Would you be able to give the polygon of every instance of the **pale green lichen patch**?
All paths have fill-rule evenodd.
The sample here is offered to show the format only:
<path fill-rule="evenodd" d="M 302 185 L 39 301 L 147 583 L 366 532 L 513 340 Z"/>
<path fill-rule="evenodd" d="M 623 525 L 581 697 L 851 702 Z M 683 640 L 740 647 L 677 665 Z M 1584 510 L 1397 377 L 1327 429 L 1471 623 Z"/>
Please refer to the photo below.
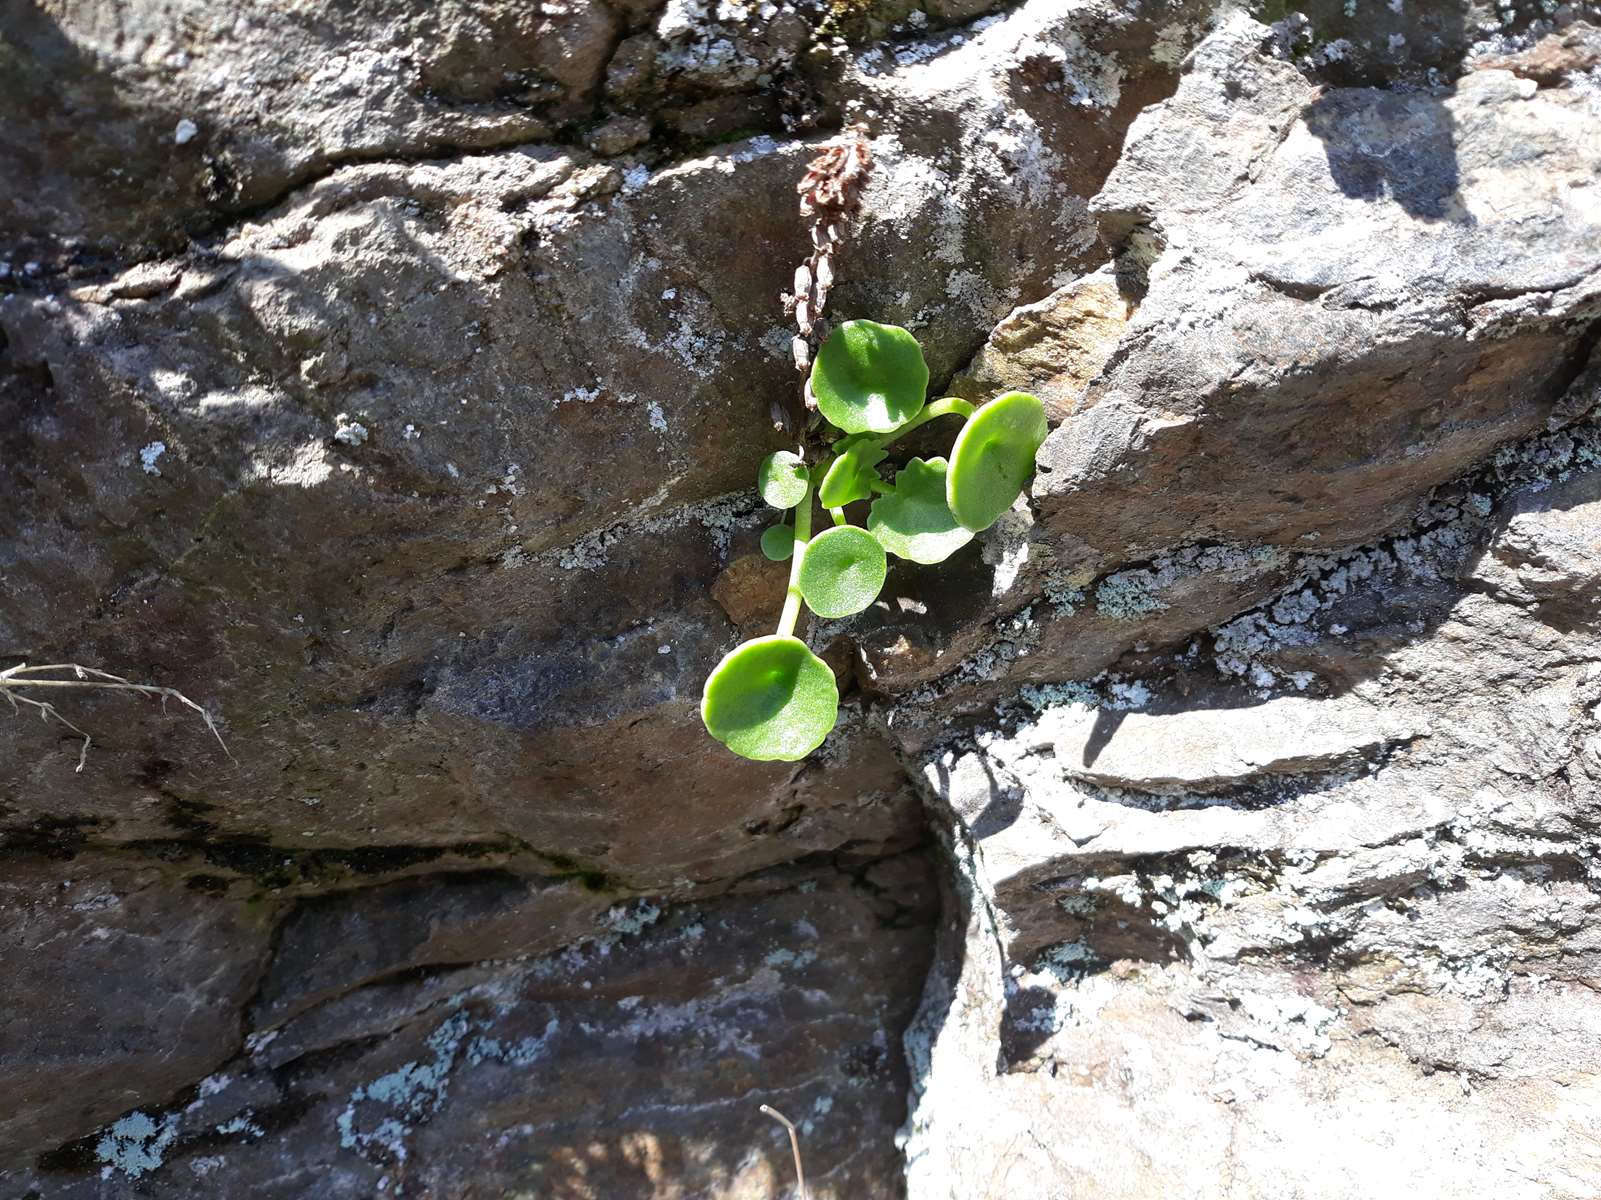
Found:
<path fill-rule="evenodd" d="M 1087 708 L 1098 708 L 1101 700 L 1092 686 L 1082 682 L 1061 682 L 1036 685 L 1026 685 L 1019 691 L 1023 702 L 1036 711 L 1075 705 Z"/>
<path fill-rule="evenodd" d="M 336 1121 L 341 1146 L 366 1154 L 375 1150 L 399 1162 L 407 1157 L 406 1141 L 415 1123 L 437 1112 L 446 1099 L 453 1072 L 461 1062 L 474 1067 L 490 1062 L 525 1068 L 541 1057 L 560 1024 L 552 1018 L 540 1035 L 511 1040 L 474 1034 L 474 1024 L 466 1013 L 458 1011 L 445 1020 L 426 1040 L 433 1055 L 431 1061 L 411 1060 L 355 1089 Z"/>
<path fill-rule="evenodd" d="M 1094 915 L 1101 909 L 1101 902 L 1095 897 L 1075 892 L 1056 897 L 1056 904 L 1061 911 L 1070 916 L 1081 917 L 1089 917 Z"/>
<path fill-rule="evenodd" d="M 1072 616 L 1084 602 L 1086 597 L 1083 588 L 1057 578 L 1047 577 L 1044 586 L 1044 595 L 1046 600 L 1056 608 L 1058 617 Z"/>
<path fill-rule="evenodd" d="M 1056 682 L 1024 685 L 1018 693 L 1025 707 L 1037 715 L 1056 710 L 1075 707 L 1123 712 L 1141 710 L 1152 702 L 1153 694 L 1147 684 L 1140 680 L 1103 672 L 1088 680 Z"/>
<path fill-rule="evenodd" d="M 428 1038 L 428 1047 L 434 1051 L 433 1061 L 425 1063 L 414 1060 L 355 1089 L 336 1121 L 342 1147 L 363 1152 L 378 1146 L 402 1161 L 406 1158 L 405 1136 L 409 1133 L 408 1121 L 427 1116 L 438 1109 L 447 1092 L 450 1074 L 469 1029 L 469 1020 L 463 1012 L 452 1015 Z M 388 1112 L 368 1127 L 357 1122 L 362 1105 L 369 1111 Z"/>
<path fill-rule="evenodd" d="M 1126 571 L 1109 576 L 1096 587 L 1096 606 L 1101 613 L 1118 620 L 1131 620 L 1168 607 L 1154 593 L 1149 571 Z"/>
<path fill-rule="evenodd" d="M 778 948 L 766 955 L 764 961 L 767 965 L 777 968 L 803 969 L 816 961 L 817 955 L 815 951 L 809 950 L 798 952 L 785 948 Z"/>
<path fill-rule="evenodd" d="M 178 1117 L 169 1117 L 159 1122 L 144 1112 L 136 1111 L 116 1121 L 96 1145 L 96 1156 L 103 1164 L 102 1179 L 119 1172 L 131 1179 L 137 1179 L 161 1166 L 165 1154 L 178 1132 Z"/>
<path fill-rule="evenodd" d="M 526 1037 L 505 1043 L 497 1038 L 475 1037 L 467 1048 L 466 1060 L 469 1065 L 476 1066 L 486 1061 L 502 1063 L 513 1066 L 529 1066 L 542 1056 L 549 1041 L 559 1030 L 559 1020 L 551 1017 L 541 1035 Z"/>
<path fill-rule="evenodd" d="M 648 901 L 642 900 L 631 904 L 617 905 L 608 910 L 604 917 L 605 924 L 618 935 L 625 936 L 637 935 L 660 919 L 663 914 L 661 907 Z"/>
<path fill-rule="evenodd" d="M 1080 940 L 1059 943 L 1046 951 L 1039 958 L 1037 969 L 1048 971 L 1061 981 L 1068 982 L 1075 981 L 1087 971 L 1102 964 L 1102 958 L 1089 943 Z"/>
<path fill-rule="evenodd" d="M 1163 596 L 1204 577 L 1238 581 L 1253 579 L 1282 567 L 1285 562 L 1284 552 L 1277 547 L 1185 546 L 1154 559 L 1149 566 L 1128 568 L 1106 576 L 1095 589 L 1096 607 L 1103 614 L 1117 620 L 1133 620 L 1170 607 Z"/>
<path fill-rule="evenodd" d="M 1215 666 L 1223 675 L 1243 678 L 1262 695 L 1285 684 L 1304 691 L 1314 678 L 1306 672 L 1285 673 L 1270 661 L 1282 648 L 1313 644 L 1325 636 L 1346 634 L 1345 626 L 1328 622 L 1325 615 L 1350 594 L 1396 576 L 1426 581 L 1454 577 L 1485 535 L 1497 500 L 1521 493 L 1537 494 L 1601 464 L 1601 425 L 1592 419 L 1498 449 L 1491 461 L 1466 480 L 1446 485 L 1422 502 L 1412 528 L 1388 539 L 1341 553 L 1301 557 L 1302 573 L 1272 600 L 1211 629 Z"/>
<path fill-rule="evenodd" d="M 215 1126 L 217 1133 L 226 1135 L 237 1134 L 247 1137 L 260 1138 L 265 1136 L 265 1131 L 253 1120 L 251 1111 L 247 1109 L 243 1113 Z"/>

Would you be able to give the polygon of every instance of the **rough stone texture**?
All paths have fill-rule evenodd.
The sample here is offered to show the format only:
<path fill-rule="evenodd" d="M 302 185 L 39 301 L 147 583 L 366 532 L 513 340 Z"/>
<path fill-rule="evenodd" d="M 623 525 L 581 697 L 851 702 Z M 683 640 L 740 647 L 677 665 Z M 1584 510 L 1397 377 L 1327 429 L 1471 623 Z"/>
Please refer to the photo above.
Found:
<path fill-rule="evenodd" d="M 807 143 L 761 138 L 661 166 L 589 162 L 581 151 L 546 144 L 425 163 L 387 162 L 339 168 L 187 256 L 87 283 L 23 289 L 0 302 L 9 363 L 5 489 L 16 496 L 0 642 L 33 659 L 81 657 L 173 684 L 219 712 L 239 766 L 221 763 L 196 731 L 150 711 L 100 746 L 99 769 L 61 790 L 71 748 L 58 729 L 34 729 L 3 769 L 20 802 L 14 821 L 71 819 L 116 842 L 172 839 L 175 805 L 212 840 L 247 838 L 302 850 L 392 845 L 522 852 L 617 877 L 643 890 L 724 876 L 894 830 L 902 770 L 885 740 L 851 719 L 825 752 L 850 772 L 741 763 L 701 736 L 696 705 L 703 676 L 735 637 L 714 599 L 720 570 L 754 546 L 763 519 L 748 480 L 774 441 L 764 396 L 794 386 L 776 300 L 804 237 L 792 206 Z M 837 302 L 916 327 L 941 375 L 961 364 L 1021 293 L 1044 292 L 1092 247 L 1084 199 L 1100 182 L 1150 69 L 1123 71 L 1087 45 L 1096 17 L 1038 6 L 978 31 L 844 59 L 839 93 L 881 113 L 871 217 L 853 239 Z M 748 834 L 796 809 L 850 812 L 854 830 L 808 818 L 777 842 Z M 988 138 L 958 158 L 946 152 L 961 129 Z M 861 825 L 863 796 L 877 794 L 884 817 Z M 754 269 L 708 271 L 734 251 Z"/>
<path fill-rule="evenodd" d="M 1112 271 L 1105 269 L 1069 282 L 1038 303 L 1018 307 L 997 325 L 967 370 L 952 381 L 950 392 L 978 403 L 1009 390 L 1027 391 L 1041 399 L 1053 425 L 1069 420 L 1084 400 L 1087 387 L 1099 374 L 1121 338 L 1134 306 L 1120 294 Z"/>
<path fill-rule="evenodd" d="M 916 855 L 882 860 L 851 873 L 828 867 L 752 880 L 735 896 L 666 911 L 648 902 L 614 906 L 579 940 L 557 953 L 510 958 L 545 930 L 499 898 L 475 936 L 502 940 L 496 951 L 462 944 L 435 969 L 371 977 L 349 971 L 318 1005 L 293 1015 L 275 1000 L 283 977 L 338 945 L 331 923 L 353 938 L 366 923 L 386 941 L 431 916 L 446 926 L 487 903 L 484 888 L 471 883 L 332 899 L 299 910 L 283 927 L 273 969 L 241 1046 L 237 1038 L 178 1088 L 145 1100 L 106 1131 L 70 1141 L 9 1178 L 13 1193 L 70 1197 L 228 1195 L 353 1198 L 380 1195 L 532 1194 L 595 1199 L 628 1195 L 778 1195 L 788 1171 L 788 1142 L 755 1105 L 766 1099 L 803 1122 L 818 1196 L 883 1195 L 897 1190 L 900 1166 L 893 1139 L 908 1079 L 897 1041 L 928 965 L 936 898 L 928 861 Z"/>
<path fill-rule="evenodd" d="M 853 700 L 842 729 L 810 764 L 745 764 L 705 739 L 695 710 L 704 673 L 758 615 L 724 612 L 726 570 L 750 557 L 763 519 L 749 482 L 773 440 L 767 397 L 794 387 L 777 298 L 804 243 L 793 187 L 816 142 L 793 134 L 852 115 L 872 122 L 878 174 L 836 292 L 838 305 L 914 325 L 942 378 L 964 363 L 1007 311 L 1088 267 L 1096 249 L 1088 208 L 1136 111 L 1173 87 L 1174 64 L 1146 56 L 1160 15 L 1041 5 L 952 32 L 906 8 L 882 45 L 838 42 L 827 13 L 671 4 L 287 6 L 240 15 L 210 6 L 10 4 L 5 11 L 4 229 L 0 341 L 2 649 L 29 662 L 77 659 L 183 689 L 217 714 L 232 760 L 174 709 L 86 695 L 70 714 L 96 737 L 87 770 L 74 774 L 78 741 L 59 725 L 7 723 L 0 818 L 31 940 L 8 1077 L 22 1103 L 4 1112 L 3 1170 L 37 1167 L 40 1194 L 93 1187 L 110 1154 L 148 1186 L 206 1190 L 206 1173 L 155 1167 L 183 1139 L 169 1122 L 226 1063 L 295 1028 L 321 1054 L 426 1063 L 430 1023 L 367 1015 L 437 1002 L 428 980 L 578 943 L 630 896 L 690 906 L 783 863 L 834 861 L 918 917 L 894 943 L 926 958 L 928 917 L 913 881 L 874 869 L 928 836 L 897 748 Z M 861 1139 L 862 1108 L 808 1135 L 808 1155 L 845 1192 L 894 1192 L 891 1127 L 905 1103 L 892 1049 L 922 981 L 920 969 L 884 972 L 881 1005 L 846 940 L 815 991 L 841 1029 L 872 1023 L 888 1056 L 859 1071 L 881 1133 Z M 153 870 L 147 920 L 197 924 L 184 953 L 141 977 L 147 994 L 121 1030 L 36 1008 L 59 993 L 115 1003 L 77 917 L 53 905 L 56 861 L 103 879 Z M 200 1159 L 258 1148 L 238 1188 L 301 1191 L 352 1147 L 308 1141 L 299 1094 L 263 1105 Z M 683 1062 L 684 1099 L 649 1090 L 639 1103 L 692 1109 L 719 1151 L 783 1177 L 783 1147 L 753 1108 L 788 1085 L 763 1067 L 734 1125 L 717 1069 Z M 828 1071 L 830 1037 L 800 1013 L 776 1073 Z M 754 1194 L 756 1184 L 673 1159 L 660 1186 L 696 1194 Z M 569 1104 L 573 1127 L 603 1129 L 616 1083 Z M 471 1186 L 473 1147 L 408 1192 Z M 65 1089 L 44 1082 L 62 1038 L 79 1060 Z M 330 1088 L 334 1062 L 302 1064 L 308 1090 Z M 252 937 L 209 935 L 245 912 Z M 849 682 L 851 644 L 829 651 Z"/>
<path fill-rule="evenodd" d="M 1423 734 L 1420 727 L 1384 721 L 1364 708 L 1341 707 L 1337 702 L 1282 697 L 1251 707 L 1248 723 L 1234 710 L 1193 709 L 1169 714 L 1123 713 L 1111 716 L 1096 709 L 1055 710 L 1036 732 L 1036 745 L 1051 752 L 1066 776 L 1105 788 L 1117 788 L 1156 795 L 1219 792 L 1277 776 L 1320 774 L 1369 760 Z"/>
<path fill-rule="evenodd" d="M 1593 89 L 1539 86 L 1502 68 L 1472 72 L 1450 94 L 1320 86 L 1272 31 L 1236 14 L 1196 51 L 1174 97 L 1141 113 L 1105 189 L 1092 200 L 1124 294 L 1137 305 L 1110 353 L 1116 310 L 1095 321 L 1072 320 L 1080 296 L 1104 294 L 1103 276 L 1091 276 L 1003 322 L 962 385 L 976 398 L 1040 374 L 1056 407 L 1076 406 L 1041 449 L 1032 510 L 995 536 L 975 581 L 915 583 L 919 605 L 953 615 L 931 628 L 914 617 L 878 623 L 861 635 L 865 679 L 875 691 L 906 698 L 943 676 L 932 718 L 936 733 L 951 710 L 984 712 L 1014 684 L 1091 676 L 1139 644 L 1160 645 L 1263 600 L 1284 584 L 1297 552 L 1356 545 L 1405 519 L 1424 492 L 1563 412 L 1594 386 L 1581 380 L 1601 311 L 1601 211 L 1593 201 L 1598 135 Z M 1065 381 L 1039 369 L 1043 359 L 1063 364 Z"/>
<path fill-rule="evenodd" d="M 1371 90 L 1315 90 L 1295 68 L 1257 51 L 1264 29 L 1239 20 L 1205 43 L 1174 99 L 1143 114 L 1094 209 L 1147 288 L 1128 336 L 1090 390 L 1090 404 L 1040 455 L 1050 477 L 1037 489 L 1044 522 L 1119 563 L 1183 538 L 1350 545 L 1406 516 L 1420 483 L 1441 483 L 1507 439 L 1537 428 L 1583 361 L 1601 287 L 1601 214 L 1587 195 L 1597 171 L 1594 102 L 1579 90 L 1543 90 L 1500 69 L 1468 74 L 1449 98 Z M 1229 80 L 1243 74 L 1258 82 L 1249 98 L 1231 97 Z M 1182 177 L 1178 194 L 1153 182 Z M 1162 254 L 1144 266 L 1154 242 Z"/>
<path fill-rule="evenodd" d="M 789 1151 L 763 1100 L 800 1119 L 816 1197 L 1596 1195 L 1598 1083 L 1601 481 L 1601 106 L 1594 31 L 1567 5 L 1259 5 L 1272 27 L 1206 2 L 586 2 L 229 6 L 0 1 L 0 481 L 0 649 L 9 661 L 81 661 L 183 689 L 217 713 L 231 760 L 189 714 L 106 696 L 70 705 L 96 742 L 80 775 L 77 738 L 41 721 L 4 723 L 0 789 L 8 974 L 0 986 L 0 1192 L 44 1200 L 127 1195 L 781 1197 Z M 936 387 L 979 400 L 1017 386 L 1042 395 L 1055 425 L 1030 499 L 939 571 L 898 567 L 873 610 L 806 631 L 848 695 L 842 729 L 807 764 L 745 764 L 703 737 L 695 703 L 708 667 L 772 618 L 784 570 L 758 557 L 754 465 L 777 443 L 768 405 L 795 387 L 778 299 L 805 244 L 793 187 L 818 141 L 849 120 L 868 123 L 877 167 L 830 311 L 905 323 L 925 342 Z M 949 432 L 931 425 L 907 452 L 942 452 Z"/>
<path fill-rule="evenodd" d="M 1601 814 L 1601 658 L 1593 604 L 1572 604 L 1596 586 L 1601 428 L 1543 437 L 1504 457 L 1505 479 L 1486 478 L 1418 531 L 1334 558 L 1283 597 L 1146 666 L 1136 685 L 1147 714 L 1122 712 L 1115 696 L 1050 697 L 1034 712 L 928 764 L 929 794 L 947 808 L 964 866 L 969 915 L 965 945 L 949 947 L 911 1043 L 925 1064 L 909 1142 L 913 1196 L 996 1194 L 1065 1194 L 1355 1197 L 1394 1190 L 1446 1198 L 1488 1188 L 1509 1196 L 1582 1197 L 1601 1189 L 1601 1159 L 1587 1133 L 1601 1096 L 1598 911 Z M 991 1101 L 978 1117 L 967 1097 L 981 1090 Z"/>
<path fill-rule="evenodd" d="M 1044 524 L 1087 542 L 1092 562 L 1124 562 L 1185 539 L 1331 545 L 1358 543 L 1406 516 L 1419 488 L 1456 475 L 1499 443 L 1538 428 L 1589 352 L 1583 337 L 1601 302 L 1601 213 L 1589 195 L 1601 156 L 1591 98 L 1579 90 L 1544 89 L 1500 69 L 1471 73 L 1449 97 L 1358 89 L 1318 89 L 1292 66 L 1259 50 L 1266 29 L 1238 19 L 1203 44 L 1175 98 L 1140 115 L 1113 176 L 1093 204 L 1109 242 L 1120 248 L 1127 286 L 1143 295 L 1128 334 L 1090 390 L 1084 413 L 1058 431 L 1040 456 L 1047 478 L 1036 490 Z M 1248 96 L 1233 85 L 1242 76 L 1254 81 Z"/>
<path fill-rule="evenodd" d="M 960 661 L 909 651 L 897 623 L 864 644 L 874 685 L 905 694 L 889 725 L 924 762 L 925 794 L 947 824 L 966 929 L 948 934 L 908 1046 L 919 1081 L 905 1142 L 910 1195 L 1303 1196 L 1589 1196 L 1601 1191 L 1601 1158 L 1589 1133 L 1601 1096 L 1601 947 L 1593 931 L 1601 892 L 1596 546 L 1601 545 L 1601 441 L 1592 358 L 1600 314 L 1593 160 L 1556 193 L 1540 189 L 1595 148 L 1600 113 L 1575 30 L 1464 79 L 1449 96 L 1310 87 L 1266 29 L 1235 19 L 1198 50 L 1174 99 L 1142 114 L 1096 208 L 1135 311 L 1119 344 L 1042 454 L 1033 513 L 991 546 L 992 596 L 925 638 Z M 1017 352 L 1066 364 L 1095 349 L 1096 336 L 1060 322 Z M 998 697 L 1009 702 L 952 738 L 951 710 L 982 712 Z M 1008 360 L 995 339 L 983 369 L 1004 387 Z M 1500 189 L 1549 153 L 1514 194 Z M 1528 103 L 1554 106 L 1526 125 Z"/>
<path fill-rule="evenodd" d="M 0 1033 L 0 1063 L 8 1094 L 0 1120 L 0 1166 L 16 1165 L 17 1149 L 53 1145 L 88 1133 L 141 1103 L 188 1086 L 239 1049 L 239 1014 L 254 990 L 272 933 L 273 907 L 208 900 L 152 864 L 84 854 L 67 861 L 7 861 L 0 882 L 0 927 L 7 967 L 0 985 L 0 1007 L 7 1015 Z"/>

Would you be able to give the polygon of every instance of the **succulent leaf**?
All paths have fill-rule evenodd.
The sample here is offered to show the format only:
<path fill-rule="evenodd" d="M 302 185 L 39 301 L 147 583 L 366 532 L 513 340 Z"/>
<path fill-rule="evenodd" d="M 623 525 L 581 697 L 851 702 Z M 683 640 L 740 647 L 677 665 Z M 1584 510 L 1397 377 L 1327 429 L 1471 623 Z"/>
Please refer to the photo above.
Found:
<path fill-rule="evenodd" d="M 896 475 L 894 492 L 874 500 L 868 519 L 868 528 L 886 550 L 900 558 L 923 564 L 934 564 L 944 560 L 972 540 L 974 533 L 960 524 L 950 510 L 946 496 L 948 465 L 945 458 L 927 459 L 913 458 Z"/>
<path fill-rule="evenodd" d="M 782 561 L 790 558 L 794 550 L 794 528 L 784 523 L 767 528 L 761 536 L 760 545 L 763 555 L 771 561 Z"/>
<path fill-rule="evenodd" d="M 741 757 L 761 761 L 797 761 L 818 747 L 834 727 L 838 714 L 838 690 L 832 670 L 797 638 L 773 634 L 744 643 L 725 656 L 706 680 L 701 707 L 703 722 L 711 735 Z"/>
<path fill-rule="evenodd" d="M 952 449 L 947 477 L 947 504 L 959 523 L 971 531 L 983 531 L 1012 506 L 1033 473 L 1036 454 L 1048 431 L 1042 403 L 1029 393 L 1009 392 L 981 406 L 965 423 Z"/>
<path fill-rule="evenodd" d="M 860 433 L 847 438 L 836 444 L 835 450 L 836 456 L 818 489 L 819 501 L 823 507 L 832 509 L 871 496 L 871 484 L 878 478 L 874 469 L 888 454 L 874 436 Z"/>
<path fill-rule="evenodd" d="M 889 433 L 916 416 L 923 406 L 928 382 L 928 369 L 917 341 L 904 328 L 864 320 L 848 321 L 835 328 L 819 350 L 809 380 L 820 411 L 829 422 L 848 433 Z"/>
<path fill-rule="evenodd" d="M 848 616 L 865 609 L 879 594 L 887 574 L 887 558 L 883 547 L 869 532 L 856 526 L 842 525 L 829 529 L 812 539 L 805 548 L 798 579 L 801 594 L 808 606 L 821 617 L 832 618 Z"/>
<path fill-rule="evenodd" d="M 758 472 L 758 489 L 764 501 L 772 507 L 783 509 L 794 507 L 804 500 L 808 489 L 808 472 L 802 459 L 790 451 L 777 451 L 767 456 L 760 465 Z"/>

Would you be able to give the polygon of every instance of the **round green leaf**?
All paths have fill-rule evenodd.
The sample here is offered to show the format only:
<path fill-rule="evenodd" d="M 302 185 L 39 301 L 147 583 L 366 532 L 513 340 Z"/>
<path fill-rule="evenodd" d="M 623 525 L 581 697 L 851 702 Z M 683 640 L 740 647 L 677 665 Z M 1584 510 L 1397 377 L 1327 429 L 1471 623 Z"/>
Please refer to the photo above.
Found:
<path fill-rule="evenodd" d="M 822 416 L 846 433 L 890 432 L 917 415 L 923 407 L 929 374 L 920 347 L 911 334 L 900 327 L 858 319 L 836 327 L 819 350 L 809 380 Z"/>
<path fill-rule="evenodd" d="M 739 756 L 755 760 L 797 761 L 818 747 L 837 723 L 838 693 L 833 671 L 797 638 L 773 634 L 744 643 L 725 656 L 709 676 L 704 687 L 701 714 L 708 732 Z"/>
<path fill-rule="evenodd" d="M 873 468 L 888 455 L 874 436 L 867 434 L 858 434 L 844 439 L 835 446 L 836 456 L 818 489 L 819 502 L 826 508 L 836 508 L 871 495 L 871 484 L 878 478 Z"/>
<path fill-rule="evenodd" d="M 867 527 L 887 551 L 901 558 L 923 564 L 939 563 L 970 541 L 975 534 L 957 522 L 949 507 L 946 497 L 947 461 L 937 457 L 926 461 L 914 457 L 896 475 L 894 493 L 879 497 L 871 506 Z"/>
<path fill-rule="evenodd" d="M 798 581 L 802 596 L 813 611 L 825 618 L 844 617 L 863 610 L 877 597 L 887 574 L 887 561 L 884 549 L 870 533 L 856 526 L 844 525 L 831 528 L 812 539 L 803 552 Z"/>
<path fill-rule="evenodd" d="M 794 548 L 794 531 L 792 526 L 782 524 L 769 527 L 761 536 L 760 543 L 762 552 L 768 560 L 781 561 L 790 558 Z"/>
<path fill-rule="evenodd" d="M 1041 401 L 1027 393 L 1009 392 L 980 407 L 964 425 L 953 446 L 947 478 L 947 504 L 960 524 L 976 532 L 987 528 L 1012 506 L 1035 468 L 1035 455 L 1049 431 Z"/>
<path fill-rule="evenodd" d="M 758 472 L 758 487 L 763 500 L 772 507 L 786 509 L 798 505 L 805 498 L 808 488 L 808 472 L 802 459 L 790 451 L 778 451 L 764 458 Z"/>

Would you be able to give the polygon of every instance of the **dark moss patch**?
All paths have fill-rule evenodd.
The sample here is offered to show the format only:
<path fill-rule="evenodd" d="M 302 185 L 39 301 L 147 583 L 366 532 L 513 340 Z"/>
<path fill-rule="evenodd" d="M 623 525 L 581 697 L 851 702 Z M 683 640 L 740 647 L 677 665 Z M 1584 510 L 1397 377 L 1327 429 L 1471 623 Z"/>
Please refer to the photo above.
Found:
<path fill-rule="evenodd" d="M 626 890 L 622 882 L 594 866 L 560 853 L 533 851 L 534 855 L 550 866 L 552 877 L 558 880 L 573 880 L 589 891 L 604 894 Z"/>
<path fill-rule="evenodd" d="M 102 818 L 69 815 L 61 817 L 41 817 L 20 828 L 0 832 L 0 861 L 45 858 L 54 861 L 71 861 L 88 841 L 90 831 L 105 824 Z"/>
<path fill-rule="evenodd" d="M 218 826 L 205 816 L 214 806 L 198 801 L 186 799 L 167 794 L 164 816 L 168 824 L 186 833 L 202 836 L 215 832 Z"/>
<path fill-rule="evenodd" d="M 35 1160 L 35 1167 L 42 1172 L 89 1172 L 97 1169 L 99 1165 L 96 1147 L 100 1139 L 98 1134 L 90 1134 L 38 1155 Z"/>

